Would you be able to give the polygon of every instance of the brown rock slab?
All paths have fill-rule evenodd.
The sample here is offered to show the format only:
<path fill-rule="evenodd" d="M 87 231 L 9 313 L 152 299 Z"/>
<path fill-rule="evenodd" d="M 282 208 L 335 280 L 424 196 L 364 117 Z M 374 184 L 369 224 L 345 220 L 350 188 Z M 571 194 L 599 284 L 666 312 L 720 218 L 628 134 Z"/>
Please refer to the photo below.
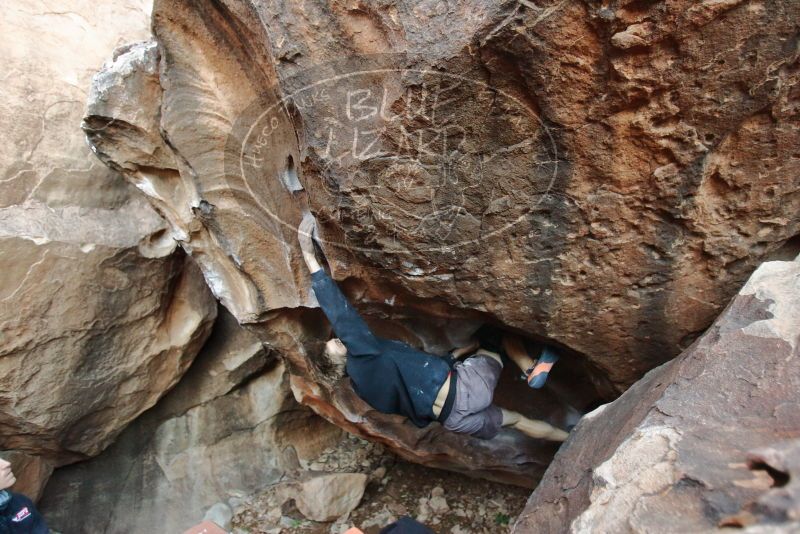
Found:
<path fill-rule="evenodd" d="M 757 501 L 745 507 L 747 511 L 757 515 L 761 521 L 768 524 L 794 522 L 800 522 L 800 439 L 783 441 L 748 453 L 748 466 L 755 472 L 764 472 L 769 478 L 769 485 L 771 489 L 759 497 Z"/>
<path fill-rule="evenodd" d="M 562 424 L 570 390 L 583 397 L 579 410 L 599 397 L 613 398 L 647 372 L 679 354 L 705 330 L 761 260 L 796 255 L 800 202 L 795 148 L 800 139 L 793 87 L 797 84 L 793 43 L 800 3 L 778 0 L 771 9 L 748 3 L 682 0 L 667 3 L 481 2 L 464 0 L 432 4 L 394 0 L 375 8 L 334 1 L 324 4 L 223 1 L 212 3 L 157 0 L 153 10 L 154 44 L 124 48 L 96 79 L 85 122 L 86 134 L 102 159 L 125 174 L 169 220 L 170 231 L 197 260 L 213 292 L 241 323 L 247 324 L 286 359 L 296 398 L 347 431 L 381 442 L 414 461 L 533 486 L 550 459 L 553 447 L 508 435 L 487 443 L 445 433 L 436 425 L 419 431 L 399 418 L 377 414 L 357 398 L 320 351 L 329 331 L 315 306 L 294 234 L 305 208 L 317 216 L 330 271 L 377 332 L 441 354 L 463 342 L 480 323 L 488 322 L 561 347 L 573 360 L 558 364 L 576 380 L 555 392 L 510 394 L 513 380 L 504 382 L 498 403 Z"/>
<path fill-rule="evenodd" d="M 797 439 L 800 435 L 800 413 L 797 409 L 800 374 L 798 331 L 800 315 L 800 261 L 764 262 L 709 330 L 677 359 L 652 371 L 617 400 L 585 416 L 552 463 L 515 526 L 515 532 L 698 532 L 731 525 L 746 526 L 757 521 L 787 524 L 797 520 L 796 484 L 785 485 L 796 468 Z M 776 443 L 788 439 L 794 440 L 782 445 Z"/>
<path fill-rule="evenodd" d="M 103 5 L 83 0 L 69 0 L 52 9 L 37 3 L 16 6 L 0 20 L 0 48 L 5 76 L 0 127 L 5 134 L 0 155 L 0 412 L 0 450 L 9 451 L 24 490 L 37 498 L 52 467 L 98 454 L 138 415 L 154 404 L 183 374 L 207 337 L 216 314 L 216 305 L 199 270 L 177 247 L 166 222 L 119 173 L 101 164 L 91 152 L 79 127 L 92 74 L 119 44 L 149 36 L 149 7 L 145 1 L 132 0 Z"/>

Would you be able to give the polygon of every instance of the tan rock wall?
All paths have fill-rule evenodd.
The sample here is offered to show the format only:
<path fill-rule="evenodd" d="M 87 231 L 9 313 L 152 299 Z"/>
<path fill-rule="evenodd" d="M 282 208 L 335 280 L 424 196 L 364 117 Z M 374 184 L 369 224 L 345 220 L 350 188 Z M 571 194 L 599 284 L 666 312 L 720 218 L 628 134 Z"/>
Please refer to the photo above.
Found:
<path fill-rule="evenodd" d="M 231 315 L 223 310 L 207 343 L 177 386 L 123 431 L 115 443 L 95 458 L 56 470 L 39 505 L 51 527 L 59 531 L 72 533 L 121 532 L 129 533 L 180 532 L 200 522 L 209 508 L 218 503 L 235 508 L 243 499 L 281 480 L 286 473 L 299 468 L 341 437 L 341 431 L 293 401 L 284 364 L 254 336 L 239 326 Z"/>
<path fill-rule="evenodd" d="M 135 0 L 107 3 L 76 0 L 58 3 L 34 1 L 9 4 L 0 23 L 0 54 L 3 58 L 3 97 L 0 107 L 0 283 L 0 449 L 8 452 L 22 481 L 19 488 L 36 498 L 54 466 L 95 455 L 108 445 L 123 428 L 177 382 L 205 340 L 216 314 L 216 305 L 198 269 L 176 247 L 167 224 L 121 175 L 100 163 L 86 144 L 80 125 L 91 77 L 118 45 L 149 36 L 150 2 Z"/>

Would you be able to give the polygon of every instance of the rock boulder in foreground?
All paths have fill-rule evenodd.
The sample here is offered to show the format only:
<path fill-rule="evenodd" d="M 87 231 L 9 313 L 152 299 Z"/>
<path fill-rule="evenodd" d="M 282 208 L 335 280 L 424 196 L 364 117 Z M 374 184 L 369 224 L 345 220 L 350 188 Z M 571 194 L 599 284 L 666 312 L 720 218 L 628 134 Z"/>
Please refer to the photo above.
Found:
<path fill-rule="evenodd" d="M 281 480 L 287 472 L 297 468 L 340 437 L 340 431 L 297 403 L 292 397 L 284 364 L 255 337 L 239 326 L 231 315 L 222 311 L 208 342 L 177 386 L 123 431 L 115 443 L 94 459 L 55 470 L 39 505 L 52 528 L 67 533 L 123 532 L 133 534 L 182 532 L 200 521 L 215 504 L 235 508 L 236 502 Z"/>
<path fill-rule="evenodd" d="M 155 402 L 180 379 L 210 332 L 218 308 L 198 268 L 176 245 L 168 225 L 142 196 L 116 172 L 101 164 L 91 152 L 79 127 L 92 74 L 120 43 L 147 37 L 150 6 L 142 0 L 106 3 L 70 0 L 53 7 L 40 2 L 22 2 L 8 9 L 0 20 L 0 55 L 3 59 L 3 97 L 0 106 L 0 276 L 0 452 L 13 460 L 20 482 L 17 489 L 37 498 L 53 467 L 96 455 L 112 442 L 124 427 Z"/>
<path fill-rule="evenodd" d="M 797 442 L 800 431 L 800 261 L 768 262 L 758 268 L 713 326 L 677 359 L 652 371 L 618 399 L 585 416 L 555 458 L 514 528 L 517 533 L 694 532 L 711 530 L 719 526 L 750 526 L 756 532 L 783 525 L 787 532 L 796 532 L 784 524 L 800 520 L 797 486 L 798 464 Z"/>

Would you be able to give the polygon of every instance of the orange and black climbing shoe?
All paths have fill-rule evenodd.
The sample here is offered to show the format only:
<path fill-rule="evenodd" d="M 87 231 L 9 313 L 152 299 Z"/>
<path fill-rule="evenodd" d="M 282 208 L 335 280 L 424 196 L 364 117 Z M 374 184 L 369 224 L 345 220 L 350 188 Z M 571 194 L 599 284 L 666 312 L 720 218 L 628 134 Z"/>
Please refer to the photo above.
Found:
<path fill-rule="evenodd" d="M 526 371 L 525 377 L 529 386 L 535 389 L 542 388 L 545 384 L 553 365 L 558 361 L 559 357 L 553 348 L 545 346 L 542 350 L 540 355 L 534 366 Z"/>

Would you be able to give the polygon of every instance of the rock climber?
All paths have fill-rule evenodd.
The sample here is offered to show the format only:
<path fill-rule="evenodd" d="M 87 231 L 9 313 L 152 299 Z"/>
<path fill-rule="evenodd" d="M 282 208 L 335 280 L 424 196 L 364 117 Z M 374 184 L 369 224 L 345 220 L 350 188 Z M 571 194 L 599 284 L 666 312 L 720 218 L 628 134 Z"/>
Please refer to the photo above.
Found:
<path fill-rule="evenodd" d="M 317 261 L 314 245 L 316 221 L 311 213 L 307 213 L 298 229 L 298 237 L 305 262 L 311 274 L 313 292 L 337 336 L 326 343 L 325 353 L 333 359 L 345 360 L 345 367 L 356 393 L 375 409 L 384 413 L 405 415 L 419 428 L 438 420 L 447 430 L 469 434 L 482 439 L 490 439 L 496 436 L 502 427 L 514 428 L 531 437 L 557 441 L 565 440 L 568 433 L 542 421 L 529 419 L 518 413 L 492 405 L 494 391 L 504 365 L 499 353 L 473 346 L 455 350 L 453 356 L 460 357 L 478 349 L 473 356 L 453 365 L 446 359 L 420 351 L 401 341 L 381 338 L 373 334 L 368 326 Z M 506 337 L 504 344 L 510 358 L 528 373 L 529 385 L 540 388 L 556 358 L 552 350 L 546 352 L 537 365 L 527 354 L 520 340 Z"/>
<path fill-rule="evenodd" d="M 11 465 L 8 461 L 0 458 L 0 534 L 45 534 L 49 532 L 44 520 L 35 507 L 32 501 L 23 495 L 6 491 L 17 482 Z"/>

